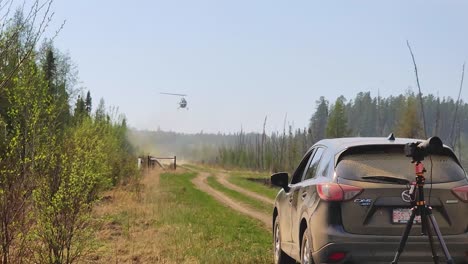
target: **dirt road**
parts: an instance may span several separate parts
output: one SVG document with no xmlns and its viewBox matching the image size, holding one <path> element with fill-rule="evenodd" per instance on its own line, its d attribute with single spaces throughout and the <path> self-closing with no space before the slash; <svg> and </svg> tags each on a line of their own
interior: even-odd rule
<svg viewBox="0 0 468 264">
<path fill-rule="evenodd" d="M 219 183 L 223 184 L 224 186 L 228 188 L 236 191 L 252 198 L 269 204 L 274 205 L 274 200 L 264 196 L 260 195 L 257 193 L 247 190 L 236 185 L 231 183 L 227 180 L 228 176 L 226 173 L 220 173 L 216 175 L 218 179 Z"/>
<path fill-rule="evenodd" d="M 272 223 L 271 216 L 267 214 L 261 212 L 247 205 L 242 204 L 232 199 L 221 192 L 214 189 L 207 184 L 207 179 L 210 173 L 203 172 L 199 172 L 198 176 L 192 180 L 195 186 L 202 191 L 207 193 L 213 197 L 220 202 L 232 208 L 233 209 L 251 217 L 259 220 L 264 223 L 267 228 L 272 229 Z M 221 177 L 222 178 L 226 178 L 225 176 Z"/>
</svg>

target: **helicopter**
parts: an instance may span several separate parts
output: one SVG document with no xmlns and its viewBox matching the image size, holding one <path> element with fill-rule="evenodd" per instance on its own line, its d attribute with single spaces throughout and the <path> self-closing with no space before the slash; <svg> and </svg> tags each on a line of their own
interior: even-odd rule
<svg viewBox="0 0 468 264">
<path fill-rule="evenodd" d="M 164 93 L 162 92 L 159 94 L 169 95 L 178 96 L 182 97 L 179 103 L 179 109 L 182 108 L 184 108 L 188 110 L 187 105 L 187 100 L 184 98 L 188 95 L 182 94 L 168 93 Z"/>
</svg>

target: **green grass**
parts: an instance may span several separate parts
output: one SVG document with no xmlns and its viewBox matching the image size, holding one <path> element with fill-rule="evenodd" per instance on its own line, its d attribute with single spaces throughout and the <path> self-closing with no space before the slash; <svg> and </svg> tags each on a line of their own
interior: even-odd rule
<svg viewBox="0 0 468 264">
<path fill-rule="evenodd" d="M 247 179 L 250 178 L 269 178 L 270 175 L 254 173 L 244 172 L 233 172 L 228 179 L 228 181 L 238 186 L 251 191 L 267 197 L 272 199 L 276 199 L 275 198 L 280 188 L 272 188 L 265 185 L 261 183 L 255 182 Z"/>
<path fill-rule="evenodd" d="M 207 194 L 196 189 L 190 181 L 196 175 L 192 173 L 180 174 L 161 174 L 160 187 L 163 192 L 158 193 L 160 202 L 158 207 L 159 217 L 163 226 L 169 226 L 163 230 L 170 233 L 164 235 L 165 240 L 161 241 L 155 236 L 155 243 L 165 243 L 175 246 L 170 250 L 166 250 L 164 258 L 177 262 L 220 263 L 272 263 L 271 234 L 258 222 L 232 210 L 222 205 Z"/>
<path fill-rule="evenodd" d="M 200 171 L 211 172 L 215 172 L 219 170 L 212 167 L 200 165 L 192 164 L 184 164 L 180 166 L 186 168 L 193 170 Z"/>
<path fill-rule="evenodd" d="M 230 189 L 226 187 L 221 184 L 212 176 L 210 176 L 207 180 L 209 185 L 213 188 L 222 192 L 228 196 L 242 203 L 250 206 L 253 208 L 265 213 L 270 214 L 271 214 L 273 209 L 272 205 L 268 204 L 246 196 L 245 195 L 238 192 Z"/>
</svg>

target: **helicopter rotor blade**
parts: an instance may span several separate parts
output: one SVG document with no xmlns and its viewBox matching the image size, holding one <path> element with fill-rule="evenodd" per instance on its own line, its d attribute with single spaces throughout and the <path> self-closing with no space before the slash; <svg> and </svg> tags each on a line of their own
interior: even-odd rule
<svg viewBox="0 0 468 264">
<path fill-rule="evenodd" d="M 160 94 L 170 95 L 179 96 L 185 97 L 188 95 L 184 94 L 180 94 L 170 93 L 165 93 L 161 92 Z"/>
</svg>

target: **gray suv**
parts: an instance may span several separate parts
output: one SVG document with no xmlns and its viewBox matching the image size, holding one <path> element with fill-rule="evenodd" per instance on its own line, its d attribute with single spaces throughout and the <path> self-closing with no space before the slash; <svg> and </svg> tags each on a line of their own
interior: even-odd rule
<svg viewBox="0 0 468 264">
<path fill-rule="evenodd" d="M 271 176 L 272 184 L 282 187 L 276 198 L 272 219 L 273 223 L 274 255 L 275 263 L 350 263 L 391 263 L 410 215 L 411 202 L 408 198 L 407 193 L 411 183 L 415 180 L 414 166 L 404 152 L 404 145 L 417 141 L 416 139 L 358 138 L 322 139 L 309 149 L 293 174 L 290 181 L 287 173 L 278 173 Z M 427 203 L 433 208 L 433 212 L 449 250 L 456 263 L 468 263 L 468 180 L 466 174 L 452 150 L 445 146 L 443 153 L 427 157 L 423 162 L 427 170 L 425 190 Z M 399 263 L 411 262 L 432 263 L 431 252 L 427 237 L 421 235 L 420 219 L 416 218 L 405 248 Z M 437 241 L 436 248 L 441 261 L 444 261 L 444 255 Z"/>
</svg>

